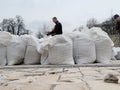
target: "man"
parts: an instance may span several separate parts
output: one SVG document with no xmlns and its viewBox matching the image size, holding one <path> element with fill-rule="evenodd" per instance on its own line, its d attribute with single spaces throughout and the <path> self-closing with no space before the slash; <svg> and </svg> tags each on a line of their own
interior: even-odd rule
<svg viewBox="0 0 120 90">
<path fill-rule="evenodd" d="M 118 35 L 119 39 L 120 42 L 120 17 L 117 13 L 116 15 L 114 15 L 113 19 L 115 20 L 116 24 L 116 30 L 118 31 L 119 37 Z"/>
<path fill-rule="evenodd" d="M 62 30 L 62 24 L 58 21 L 56 17 L 52 17 L 54 18 L 52 19 L 55 24 L 56 24 L 54 28 L 50 33 L 49 31 L 47 35 L 49 36 L 50 35 L 54 36 L 55 35 L 59 35 L 63 33 Z"/>
</svg>

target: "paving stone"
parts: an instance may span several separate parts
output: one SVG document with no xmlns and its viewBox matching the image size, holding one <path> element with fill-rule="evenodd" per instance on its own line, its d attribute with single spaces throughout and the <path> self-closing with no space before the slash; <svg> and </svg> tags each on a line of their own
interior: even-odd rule
<svg viewBox="0 0 120 90">
<path fill-rule="evenodd" d="M 50 90 L 51 85 L 46 85 L 42 86 L 44 85 L 39 86 L 35 86 L 34 84 L 34 86 L 30 85 L 24 85 L 22 86 L 10 86 L 4 87 L 0 87 L 0 90 Z"/>
<path fill-rule="evenodd" d="M 57 83 L 57 81 L 59 77 L 59 75 L 48 75 L 50 76 L 46 76 L 36 77 L 36 81 L 33 83 L 40 84 L 38 83 L 43 84 L 54 84 L 56 81 Z"/>
<path fill-rule="evenodd" d="M 83 84 L 75 84 L 77 85 L 71 84 L 73 85 L 57 85 L 54 90 L 88 90 L 88 88 Z"/>
<path fill-rule="evenodd" d="M 69 73 L 75 73 L 80 71 L 79 68 L 64 68 L 64 72 Z"/>
<path fill-rule="evenodd" d="M 101 69 L 100 73 L 106 75 L 104 74 L 109 74 L 120 75 L 120 73 L 118 71 L 114 70 L 104 70 L 106 69 L 102 70 Z"/>
<path fill-rule="evenodd" d="M 82 82 L 82 75 L 79 73 L 75 73 L 77 74 L 63 74 L 61 77 L 60 82 L 65 82 L 78 83 Z"/>
<path fill-rule="evenodd" d="M 1 87 L 0 85 L 0 90 L 15 90 L 15 88 L 13 87 Z"/>
<path fill-rule="evenodd" d="M 92 90 L 120 90 L 120 85 L 119 84 L 105 83 L 103 81 L 99 81 L 95 80 L 97 81 L 89 81 L 87 82 L 89 86 L 91 89 Z"/>
<path fill-rule="evenodd" d="M 91 71 L 85 70 L 80 72 L 82 72 L 83 75 L 84 73 L 84 76 L 91 76 L 99 74 L 97 75 L 101 74 L 100 73 L 96 71 L 90 70 Z"/>
</svg>

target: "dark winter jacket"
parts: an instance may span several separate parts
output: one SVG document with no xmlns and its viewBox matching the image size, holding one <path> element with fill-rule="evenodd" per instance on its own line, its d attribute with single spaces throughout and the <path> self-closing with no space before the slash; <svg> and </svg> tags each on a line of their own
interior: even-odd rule
<svg viewBox="0 0 120 90">
<path fill-rule="evenodd" d="M 116 29 L 120 35 L 120 21 L 116 23 Z"/>
<path fill-rule="evenodd" d="M 56 24 L 53 31 L 50 32 L 46 35 L 53 35 L 51 36 L 58 35 L 59 35 L 63 33 L 62 30 L 62 24 L 61 23 L 57 21 L 55 24 Z"/>
</svg>

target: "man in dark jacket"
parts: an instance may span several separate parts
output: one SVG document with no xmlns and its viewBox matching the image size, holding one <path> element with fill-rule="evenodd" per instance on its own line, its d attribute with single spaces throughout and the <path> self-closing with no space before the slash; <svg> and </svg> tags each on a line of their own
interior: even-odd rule
<svg viewBox="0 0 120 90">
<path fill-rule="evenodd" d="M 113 17 L 116 23 L 116 31 L 117 29 L 119 36 L 118 34 L 119 40 L 120 42 L 120 17 L 117 13 L 116 15 L 113 16 L 115 17 Z"/>
<path fill-rule="evenodd" d="M 63 33 L 62 30 L 62 24 L 58 21 L 56 17 L 52 17 L 54 18 L 52 19 L 55 24 L 56 24 L 54 28 L 50 33 L 49 31 L 47 35 L 53 35 L 51 36 L 58 35 L 59 35 Z"/>
</svg>

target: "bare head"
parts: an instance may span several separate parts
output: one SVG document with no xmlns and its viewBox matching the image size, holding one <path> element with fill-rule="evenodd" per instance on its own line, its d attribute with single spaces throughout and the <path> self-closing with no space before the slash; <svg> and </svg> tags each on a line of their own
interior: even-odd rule
<svg viewBox="0 0 120 90">
<path fill-rule="evenodd" d="M 119 19 L 119 15 L 117 14 L 115 15 L 113 16 L 115 17 L 113 17 L 115 21 L 118 21 Z"/>
<path fill-rule="evenodd" d="M 57 19 L 57 18 L 58 17 L 53 17 L 52 19 L 55 24 L 58 20 Z"/>
</svg>

